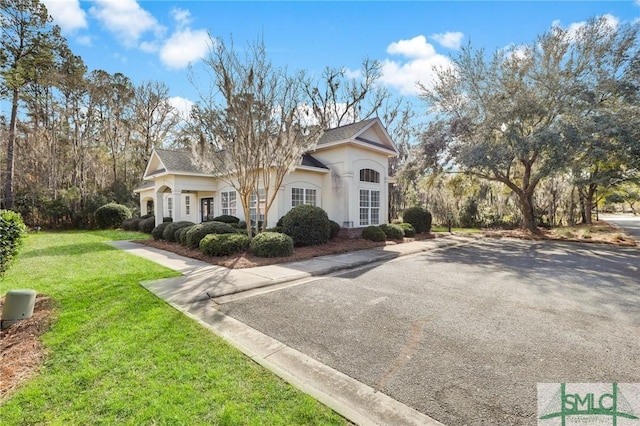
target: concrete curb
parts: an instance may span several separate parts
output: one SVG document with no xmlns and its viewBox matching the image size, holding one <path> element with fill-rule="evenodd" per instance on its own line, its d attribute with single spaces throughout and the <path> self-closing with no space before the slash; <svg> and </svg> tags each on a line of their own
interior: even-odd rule
<svg viewBox="0 0 640 426">
<path fill-rule="evenodd" d="M 471 242 L 476 239 L 448 235 L 436 243 L 408 246 L 394 250 L 395 247 L 380 250 L 372 249 L 364 259 L 347 260 L 338 256 L 327 256 L 323 259 L 316 258 L 315 262 L 324 261 L 330 264 L 325 267 L 318 267 L 311 262 L 305 265 L 313 265 L 312 271 L 296 273 L 280 278 L 268 279 L 269 271 L 276 275 L 279 271 L 269 270 L 254 271 L 240 270 L 249 275 L 237 275 L 246 278 L 252 275 L 258 280 L 249 284 L 249 288 L 242 288 L 216 296 L 201 290 L 202 282 L 211 276 L 204 273 L 204 280 L 197 274 L 204 269 L 216 273 L 220 270 L 203 263 L 165 253 L 160 250 L 145 251 L 144 248 L 129 242 L 115 242 L 110 245 L 184 273 L 179 277 L 140 283 L 144 287 L 173 307 L 212 331 L 258 363 L 351 421 L 359 425 L 442 425 L 441 423 L 418 411 L 262 333 L 218 311 L 210 299 L 221 297 L 256 289 L 373 265 L 411 255 Z M 189 298 L 180 297 L 181 293 L 190 291 L 201 292 Z M 159 288 L 163 283 L 171 288 L 171 292 L 164 292 Z"/>
<path fill-rule="evenodd" d="M 173 307 L 212 331 L 256 362 L 274 373 L 289 383 L 326 405 L 352 422 L 359 425 L 407 425 L 442 426 L 440 422 L 336 370 L 331 368 L 284 344 L 218 311 L 208 302 L 199 302 L 186 307 L 170 303 Z"/>
</svg>

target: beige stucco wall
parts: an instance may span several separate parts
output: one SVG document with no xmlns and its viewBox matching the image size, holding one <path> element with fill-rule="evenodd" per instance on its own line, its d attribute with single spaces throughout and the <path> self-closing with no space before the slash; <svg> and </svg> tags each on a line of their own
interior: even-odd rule
<svg viewBox="0 0 640 426">
<path fill-rule="evenodd" d="M 279 218 L 291 209 L 291 188 L 307 188 L 316 190 L 316 203 L 328 213 L 329 218 L 344 227 L 360 227 L 359 215 L 360 211 L 359 201 L 360 189 L 380 190 L 380 223 L 386 223 L 388 215 L 388 157 L 386 153 L 353 144 L 342 144 L 336 146 L 317 150 L 311 154 L 328 167 L 328 172 L 317 171 L 300 168 L 286 176 L 269 212 L 267 227 L 274 227 Z M 155 176 L 154 187 L 140 191 L 141 209 L 146 207 L 146 200 L 153 199 L 156 216 L 156 223 L 160 223 L 163 217 L 168 215 L 168 200 L 170 196 L 173 200 L 173 210 L 171 215 L 175 221 L 186 220 L 196 223 L 201 222 L 201 199 L 210 197 L 214 199 L 214 216 L 222 215 L 221 192 L 234 190 L 231 185 L 218 179 L 204 176 L 170 175 Z M 366 168 L 376 170 L 380 175 L 380 183 L 376 184 L 358 181 L 360 170 Z M 383 136 L 373 129 L 364 135 L 367 139 L 378 141 Z M 241 220 L 245 220 L 239 196 L 237 196 L 236 214 Z M 189 214 L 187 214 L 186 200 L 188 196 L 190 201 Z"/>
</svg>

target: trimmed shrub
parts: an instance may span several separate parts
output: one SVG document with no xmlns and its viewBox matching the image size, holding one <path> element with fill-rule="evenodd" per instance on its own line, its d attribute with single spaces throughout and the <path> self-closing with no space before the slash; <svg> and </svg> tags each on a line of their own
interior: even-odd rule
<svg viewBox="0 0 640 426">
<path fill-rule="evenodd" d="M 224 256 L 243 252 L 249 247 L 249 239 L 246 235 L 238 234 L 207 234 L 200 242 L 199 246 L 203 254 L 211 256 Z"/>
<path fill-rule="evenodd" d="M 412 207 L 407 209 L 403 213 L 403 221 L 406 223 L 410 223 L 414 228 L 416 233 L 420 234 L 421 233 L 430 232 L 431 228 L 432 216 L 430 212 L 425 209 L 421 207 Z"/>
<path fill-rule="evenodd" d="M 187 247 L 194 249 L 199 247 L 200 242 L 207 234 L 230 234 L 237 233 L 237 230 L 230 225 L 222 222 L 204 222 L 194 226 L 187 232 L 186 239 Z"/>
<path fill-rule="evenodd" d="M 112 228 L 116 228 L 120 227 L 124 220 L 132 217 L 131 212 L 129 208 L 123 205 L 114 203 L 110 203 L 100 207 L 95 211 L 94 216 L 97 226 L 102 229 Z"/>
<path fill-rule="evenodd" d="M 264 231 L 266 232 L 270 232 L 283 233 L 283 228 L 280 226 L 276 226 L 272 228 L 268 228 Z"/>
<path fill-rule="evenodd" d="M 405 237 L 412 238 L 416 235 L 416 233 L 414 227 L 409 223 L 405 223 L 404 222 L 396 224 L 403 229 Z"/>
<path fill-rule="evenodd" d="M 26 233 L 26 229 L 21 215 L 15 211 L 7 210 L 0 210 L 0 276 L 5 272 L 8 267 L 10 262 L 17 253 L 19 248 L 22 243 L 23 238 Z"/>
<path fill-rule="evenodd" d="M 398 240 L 403 239 L 405 235 L 404 230 L 400 226 L 393 224 L 383 224 L 378 226 L 385 232 L 386 239 L 391 240 Z"/>
<path fill-rule="evenodd" d="M 162 238 L 169 242 L 177 242 L 176 233 L 180 228 L 190 227 L 195 225 L 195 223 L 188 221 L 179 221 L 177 222 L 172 222 L 167 225 L 164 230 Z"/>
<path fill-rule="evenodd" d="M 165 229 L 171 222 L 163 222 L 154 228 L 151 233 L 154 240 L 161 240 L 163 237 L 163 233 Z"/>
<path fill-rule="evenodd" d="M 369 226 L 364 228 L 362 234 L 362 238 L 365 239 L 378 242 L 386 241 L 386 235 L 384 231 L 378 226 Z"/>
<path fill-rule="evenodd" d="M 222 215 L 215 217 L 211 220 L 214 221 L 221 222 L 231 224 L 237 224 L 241 221 L 240 220 L 239 218 L 232 215 Z"/>
<path fill-rule="evenodd" d="M 156 217 L 153 216 L 143 219 L 139 222 L 138 231 L 144 233 L 151 234 L 151 233 L 155 227 L 155 218 Z"/>
<path fill-rule="evenodd" d="M 163 217 L 163 223 L 167 222 L 171 223 L 169 222 L 173 222 L 173 218 L 171 217 Z"/>
<path fill-rule="evenodd" d="M 290 210 L 283 218 L 283 232 L 292 238 L 295 246 L 308 246 L 326 243 L 329 239 L 330 233 L 330 226 L 327 214 L 324 210 L 318 207 L 307 205 L 298 205 Z"/>
<path fill-rule="evenodd" d="M 336 222 L 331 220 L 329 221 L 330 229 L 330 239 L 334 239 L 339 233 L 341 229 L 341 226 Z"/>
<path fill-rule="evenodd" d="M 284 216 L 283 216 L 281 217 L 280 217 L 276 224 L 276 227 L 283 227 L 283 222 Z"/>
<path fill-rule="evenodd" d="M 139 223 L 140 223 L 142 219 L 140 218 L 130 218 L 124 220 L 121 225 L 121 228 L 126 231 L 138 231 L 139 229 Z"/>
<path fill-rule="evenodd" d="M 186 246 L 187 244 L 186 234 L 194 225 L 192 226 L 184 227 L 177 230 L 175 234 L 176 238 L 176 241 L 180 243 L 181 245 Z"/>
<path fill-rule="evenodd" d="M 285 234 L 274 232 L 264 232 L 257 235 L 251 242 L 251 246 L 250 250 L 253 255 L 260 257 L 284 257 L 293 255 L 294 242 L 292 238 Z"/>
</svg>

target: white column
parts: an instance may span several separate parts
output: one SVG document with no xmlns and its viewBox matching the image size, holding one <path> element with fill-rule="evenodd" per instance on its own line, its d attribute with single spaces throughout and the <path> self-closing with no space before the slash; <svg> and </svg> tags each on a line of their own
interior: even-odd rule
<svg viewBox="0 0 640 426">
<path fill-rule="evenodd" d="M 182 204 L 183 202 L 181 190 L 174 190 L 171 195 L 173 199 L 173 221 L 176 222 L 185 220 L 182 215 Z"/>
<path fill-rule="evenodd" d="M 163 214 L 164 210 L 163 193 L 161 192 L 155 192 L 154 208 L 155 212 L 155 220 L 156 226 L 163 222 Z"/>
</svg>

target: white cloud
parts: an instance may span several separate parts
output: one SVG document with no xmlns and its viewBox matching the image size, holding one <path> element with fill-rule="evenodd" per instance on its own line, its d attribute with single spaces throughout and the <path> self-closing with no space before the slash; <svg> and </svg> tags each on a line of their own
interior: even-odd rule
<svg viewBox="0 0 640 426">
<path fill-rule="evenodd" d="M 135 46 L 144 33 L 149 31 L 153 32 L 156 37 L 160 36 L 165 30 L 149 12 L 141 8 L 139 4 L 134 0 L 95 0 L 94 5 L 90 9 L 90 13 L 104 25 L 106 29 L 114 34 L 126 46 L 130 47 Z"/>
<path fill-rule="evenodd" d="M 153 53 L 158 51 L 159 49 L 158 43 L 154 41 L 152 42 L 145 41 L 141 42 L 139 46 L 140 50 L 141 50 L 148 53 Z"/>
<path fill-rule="evenodd" d="M 448 68 L 454 66 L 448 57 L 437 53 L 432 45 L 427 42 L 425 37 L 421 35 L 409 40 L 403 40 L 391 43 L 387 49 L 387 53 L 401 55 L 409 59 L 407 60 L 393 60 L 387 59 L 383 61 L 381 82 L 386 85 L 397 89 L 404 95 L 414 96 L 419 94 L 419 90 L 417 86 L 418 81 L 426 87 L 430 87 L 436 75 L 435 69 L 440 68 Z"/>
<path fill-rule="evenodd" d="M 65 33 L 71 33 L 79 29 L 87 28 L 87 22 L 85 13 L 80 6 L 79 0 L 42 0 L 48 11 L 49 15 L 53 18 L 55 23 L 60 26 L 61 30 Z"/>
<path fill-rule="evenodd" d="M 195 103 L 187 98 L 176 96 L 169 98 L 169 104 L 174 108 L 175 108 L 178 114 L 182 119 L 187 120 L 189 119 L 191 109 Z"/>
<path fill-rule="evenodd" d="M 434 34 L 429 37 L 439 43 L 443 47 L 456 50 L 460 49 L 461 43 L 464 36 L 463 32 L 444 32 L 446 33 Z"/>
<path fill-rule="evenodd" d="M 567 34 L 568 39 L 574 41 L 581 30 L 586 25 L 586 21 L 572 23 L 566 28 Z M 600 18 L 604 18 L 606 26 L 612 29 L 617 28 L 620 22 L 618 18 L 610 14 L 600 15 L 599 19 Z M 562 28 L 561 22 L 558 20 L 554 20 L 552 23 L 552 27 Z"/>
<path fill-rule="evenodd" d="M 362 77 L 362 72 L 360 69 L 352 70 L 348 68 L 346 68 L 345 71 L 345 77 L 349 78 L 350 79 L 358 79 Z"/>
<path fill-rule="evenodd" d="M 93 40 L 91 36 L 85 35 L 84 36 L 80 36 L 75 39 L 78 44 L 90 47 L 92 44 Z"/>
<path fill-rule="evenodd" d="M 431 44 L 427 43 L 425 36 L 420 35 L 408 40 L 400 40 L 400 41 L 391 43 L 387 48 L 387 52 L 390 54 L 397 54 L 412 58 L 420 58 L 429 57 L 435 55 L 435 50 Z"/>
<path fill-rule="evenodd" d="M 160 58 L 163 64 L 171 68 L 184 68 L 191 62 L 202 58 L 207 54 L 209 47 L 209 37 L 207 31 L 203 30 L 192 30 L 188 28 L 176 31 L 164 44 L 160 50 Z"/>
<path fill-rule="evenodd" d="M 178 8 L 174 8 L 170 11 L 172 16 L 176 22 L 178 28 L 183 28 L 187 26 L 191 23 L 191 15 L 190 11 Z"/>
</svg>

